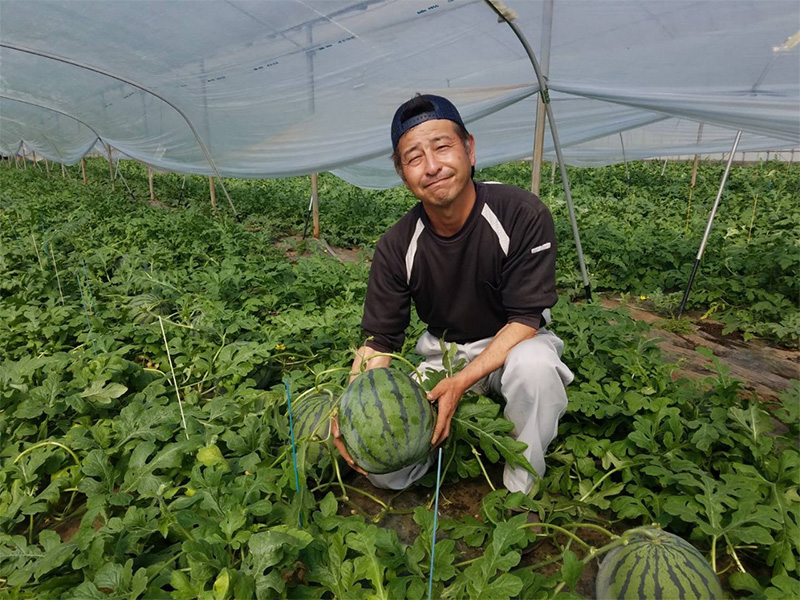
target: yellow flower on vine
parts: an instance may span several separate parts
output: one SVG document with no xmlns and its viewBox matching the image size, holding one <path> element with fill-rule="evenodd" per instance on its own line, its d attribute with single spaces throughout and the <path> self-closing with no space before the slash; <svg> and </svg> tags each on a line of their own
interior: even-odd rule
<svg viewBox="0 0 800 600">
<path fill-rule="evenodd" d="M 639 299 L 643 301 L 647 299 L 647 296 L 645 295 L 641 295 L 640 294 Z"/>
<path fill-rule="evenodd" d="M 280 344 L 280 343 L 275 345 L 275 349 L 279 351 L 282 351 L 286 349 L 286 347 L 284 344 Z"/>
</svg>

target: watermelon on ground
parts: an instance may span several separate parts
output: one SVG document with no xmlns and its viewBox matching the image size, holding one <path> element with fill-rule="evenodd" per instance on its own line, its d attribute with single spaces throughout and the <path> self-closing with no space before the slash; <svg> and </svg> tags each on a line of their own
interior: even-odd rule
<svg viewBox="0 0 800 600">
<path fill-rule="evenodd" d="M 305 464 L 309 466 L 315 465 L 329 453 L 323 445 L 333 448 L 332 440 L 329 439 L 330 419 L 333 408 L 333 395 L 325 392 L 299 396 L 297 401 L 293 403 L 291 412 L 295 439 L 298 451 L 305 447 Z"/>
<path fill-rule="evenodd" d="M 631 534 L 629 544 L 611 549 L 599 567 L 596 583 L 596 600 L 691 600 L 714 600 L 723 598 L 721 585 L 712 567 L 694 546 L 679 536 L 654 528 Z"/>
</svg>

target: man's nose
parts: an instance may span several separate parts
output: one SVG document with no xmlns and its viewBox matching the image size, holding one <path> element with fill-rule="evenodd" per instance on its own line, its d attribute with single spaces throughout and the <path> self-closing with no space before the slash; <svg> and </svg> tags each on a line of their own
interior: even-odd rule
<svg viewBox="0 0 800 600">
<path fill-rule="evenodd" d="M 434 152 L 425 153 L 425 169 L 427 174 L 436 174 L 441 168 L 441 164 Z"/>
</svg>

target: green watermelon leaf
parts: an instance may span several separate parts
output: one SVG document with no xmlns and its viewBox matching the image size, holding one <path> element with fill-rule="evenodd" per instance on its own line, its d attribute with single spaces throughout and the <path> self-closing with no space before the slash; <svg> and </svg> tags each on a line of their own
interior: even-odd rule
<svg viewBox="0 0 800 600">
<path fill-rule="evenodd" d="M 571 588 L 575 588 L 585 565 L 577 556 L 575 553 L 570 550 L 566 550 L 564 553 L 561 573 L 567 586 Z"/>
</svg>

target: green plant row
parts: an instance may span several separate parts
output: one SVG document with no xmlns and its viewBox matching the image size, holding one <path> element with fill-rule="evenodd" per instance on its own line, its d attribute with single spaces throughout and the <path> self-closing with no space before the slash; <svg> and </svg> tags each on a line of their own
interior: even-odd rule
<svg viewBox="0 0 800 600">
<path fill-rule="evenodd" d="M 666 316 L 676 312 L 686 285 L 725 169 L 722 163 L 701 163 L 692 188 L 692 163 L 635 162 L 628 165 L 568 169 L 592 289 L 643 296 Z M 724 333 L 738 331 L 747 339 L 754 336 L 798 348 L 800 280 L 800 213 L 796 208 L 800 190 L 800 164 L 773 162 L 733 167 L 687 307 L 699 315 L 711 315 L 725 325 Z M 328 174 L 320 175 L 321 234 L 333 245 L 368 247 L 415 202 L 403 188 L 381 191 L 360 190 Z M 308 177 L 279 180 L 226 180 L 226 184 L 246 226 L 284 234 L 306 231 L 310 184 Z M 583 286 L 560 176 L 543 177 L 541 195 L 554 213 L 560 245 L 558 268 L 558 286 L 573 298 L 582 294 Z M 196 207 L 209 211 L 208 178 L 161 174 L 157 178 L 157 199 L 171 206 Z M 530 187 L 530 164 L 520 162 L 479 170 L 476 178 Z M 124 163 L 119 167 L 137 198 L 148 198 L 146 171 L 136 164 Z M 108 182 L 107 164 L 100 160 L 90 161 L 89 176 L 94 182 Z M 220 211 L 229 210 L 218 189 Z"/>
</svg>

